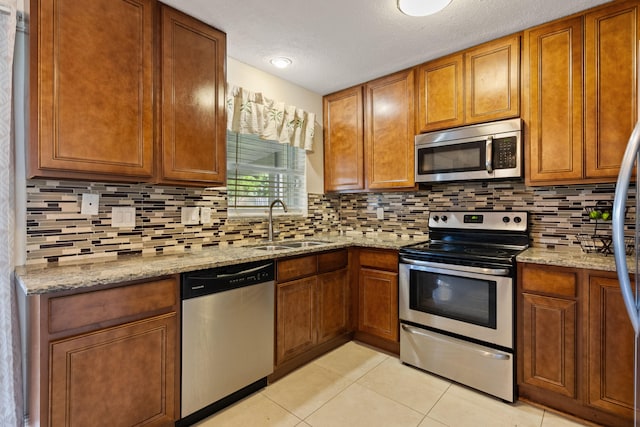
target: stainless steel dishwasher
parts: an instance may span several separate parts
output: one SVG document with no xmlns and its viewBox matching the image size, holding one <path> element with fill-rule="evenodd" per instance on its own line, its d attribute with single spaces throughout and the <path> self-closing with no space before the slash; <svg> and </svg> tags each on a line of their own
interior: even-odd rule
<svg viewBox="0 0 640 427">
<path fill-rule="evenodd" d="M 267 375 L 273 372 L 274 340 L 274 263 L 270 261 L 261 261 L 192 272 L 182 274 L 182 320 L 181 419 L 176 425 L 190 425 L 267 385 Z"/>
</svg>

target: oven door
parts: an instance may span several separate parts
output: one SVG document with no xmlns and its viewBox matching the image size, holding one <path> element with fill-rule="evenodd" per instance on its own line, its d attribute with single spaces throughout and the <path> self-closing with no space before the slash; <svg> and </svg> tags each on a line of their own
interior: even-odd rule
<svg viewBox="0 0 640 427">
<path fill-rule="evenodd" d="M 480 268 L 411 260 L 402 257 L 399 269 L 399 320 L 409 322 L 503 347 L 509 349 L 513 349 L 513 281 L 509 268 Z"/>
</svg>

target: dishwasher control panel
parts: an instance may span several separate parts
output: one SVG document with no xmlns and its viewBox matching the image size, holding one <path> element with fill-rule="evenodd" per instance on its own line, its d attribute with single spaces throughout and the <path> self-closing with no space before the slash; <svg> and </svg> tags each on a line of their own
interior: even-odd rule
<svg viewBox="0 0 640 427">
<path fill-rule="evenodd" d="M 183 300 L 257 284 L 273 281 L 275 276 L 275 269 L 273 261 L 257 261 L 254 262 L 232 265 L 184 273 L 181 276 L 181 296 Z"/>
</svg>

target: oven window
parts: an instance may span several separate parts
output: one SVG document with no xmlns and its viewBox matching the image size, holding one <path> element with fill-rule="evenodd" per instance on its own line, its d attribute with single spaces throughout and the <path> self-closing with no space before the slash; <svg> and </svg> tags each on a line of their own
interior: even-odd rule
<svg viewBox="0 0 640 427">
<path fill-rule="evenodd" d="M 482 280 L 471 278 L 434 273 L 411 269 L 410 274 L 410 309 L 419 311 L 464 322 L 489 328 L 496 329 L 496 281 Z"/>
<path fill-rule="evenodd" d="M 422 148 L 418 149 L 418 170 L 420 174 L 458 172 L 484 170 L 486 158 L 485 155 L 486 145 L 486 141 L 477 141 L 459 144 L 435 147 Z"/>
</svg>

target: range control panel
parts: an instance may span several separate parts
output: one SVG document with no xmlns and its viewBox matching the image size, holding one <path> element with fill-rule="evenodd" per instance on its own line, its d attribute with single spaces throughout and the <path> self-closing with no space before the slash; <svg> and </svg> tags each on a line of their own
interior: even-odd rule
<svg viewBox="0 0 640 427">
<path fill-rule="evenodd" d="M 462 229 L 492 231 L 517 231 L 526 232 L 528 225 L 528 212 L 524 211 L 431 211 L 429 219 L 429 228 L 442 229 Z"/>
</svg>

